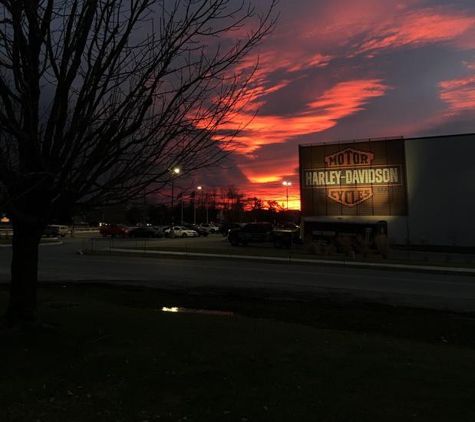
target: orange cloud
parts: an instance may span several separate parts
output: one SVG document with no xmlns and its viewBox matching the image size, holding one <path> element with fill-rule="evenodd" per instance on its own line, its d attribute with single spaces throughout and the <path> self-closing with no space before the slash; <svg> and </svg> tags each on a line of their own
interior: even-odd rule
<svg viewBox="0 0 475 422">
<path fill-rule="evenodd" d="M 383 96 L 390 87 L 382 84 L 382 81 L 378 79 L 370 80 L 357 80 L 339 83 L 336 86 L 325 92 L 323 96 L 318 100 L 309 104 L 313 110 L 324 110 L 326 114 L 334 120 L 347 116 L 363 109 L 363 106 L 372 98 Z"/>
<path fill-rule="evenodd" d="M 280 177 L 278 176 L 272 175 L 270 176 L 258 176 L 254 177 L 252 176 L 248 176 L 248 180 L 249 179 L 251 183 L 262 183 L 275 182 L 280 180 Z"/>
<path fill-rule="evenodd" d="M 315 101 L 307 104 L 305 110 L 292 116 L 258 115 L 248 124 L 245 131 L 239 135 L 237 140 L 241 145 L 239 152 L 243 154 L 253 153 L 261 146 L 271 144 L 282 143 L 298 136 L 324 131 L 336 125 L 338 120 L 363 110 L 365 105 L 373 98 L 384 96 L 390 86 L 384 85 L 380 79 L 361 79 L 339 83 L 327 90 Z M 233 121 L 225 124 L 220 128 L 227 130 L 234 130 L 239 126 L 235 123 L 247 121 L 251 117 L 247 114 L 242 114 Z"/>
<path fill-rule="evenodd" d="M 238 164 L 239 169 L 241 170 L 252 183 L 258 183 L 282 181 L 284 175 L 289 175 L 294 174 L 295 170 L 298 166 L 298 158 L 296 153 L 293 157 L 286 154 L 280 158 L 275 158 L 271 159 L 272 165 L 271 167 L 256 160 L 248 160 L 242 163 Z"/>
</svg>

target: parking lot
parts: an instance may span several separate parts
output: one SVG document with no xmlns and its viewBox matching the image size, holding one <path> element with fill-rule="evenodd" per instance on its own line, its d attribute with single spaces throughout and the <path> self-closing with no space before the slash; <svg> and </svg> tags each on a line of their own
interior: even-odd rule
<svg viewBox="0 0 475 422">
<path fill-rule="evenodd" d="M 103 238 L 96 233 L 87 235 L 84 233 L 76 236 L 75 240 L 80 242 L 82 248 L 96 251 L 118 249 L 129 249 L 175 251 L 224 254 L 230 256 L 238 255 L 283 257 L 287 259 L 298 258 L 342 261 L 349 262 L 371 262 L 388 264 L 411 263 L 427 266 L 434 266 L 467 268 L 471 269 L 475 268 L 475 254 L 401 250 L 395 248 L 390 250 L 389 258 L 385 259 L 374 250 L 367 256 L 358 255 L 348 256 L 342 253 L 322 254 L 313 254 L 308 245 L 294 244 L 291 249 L 277 249 L 270 243 L 252 243 L 247 246 L 232 246 L 226 237 L 219 234 L 215 234 L 205 237 L 185 238 L 135 239 L 112 237 Z"/>
<path fill-rule="evenodd" d="M 226 237 L 219 234 L 211 234 L 207 237 L 167 238 L 150 239 L 142 238 L 102 237 L 97 229 L 74 230 L 72 235 L 57 239 L 42 239 L 49 244 L 59 243 L 65 246 L 70 245 L 72 250 L 83 250 L 104 251 L 118 248 L 125 249 L 184 251 L 189 252 L 216 253 L 225 254 L 230 256 L 237 255 L 262 256 L 283 256 L 287 258 L 300 257 L 319 259 L 326 259 L 346 261 L 355 261 L 393 263 L 416 263 L 430 266 L 438 265 L 450 267 L 475 268 L 475 254 L 461 253 L 403 250 L 396 248 L 391 248 L 388 259 L 383 259 L 378 253 L 373 253 L 366 257 L 360 255 L 350 256 L 335 253 L 330 255 L 321 254 L 315 255 L 310 252 L 308 245 L 293 245 L 291 249 L 275 249 L 271 243 L 252 243 L 247 246 L 233 247 Z M 0 246 L 9 248 L 12 234 L 3 230 L 0 234 Z"/>
<path fill-rule="evenodd" d="M 146 247 L 147 249 L 158 248 L 162 249 L 193 250 L 211 251 L 216 252 L 220 250 L 227 251 L 246 250 L 250 252 L 254 250 L 273 250 L 275 249 L 271 243 L 257 243 L 244 247 L 233 247 L 225 236 L 218 234 L 211 234 L 205 237 L 193 237 L 179 238 L 181 237 L 152 239 L 146 238 L 133 238 L 135 239 L 116 237 L 102 237 L 97 234 L 93 236 L 86 236 L 82 233 L 81 238 L 87 237 L 87 241 L 90 246 L 96 250 L 100 248 L 141 248 Z"/>
</svg>

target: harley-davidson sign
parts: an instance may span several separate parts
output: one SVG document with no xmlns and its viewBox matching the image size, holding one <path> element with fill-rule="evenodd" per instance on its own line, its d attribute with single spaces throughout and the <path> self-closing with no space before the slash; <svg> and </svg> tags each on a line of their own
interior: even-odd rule
<svg viewBox="0 0 475 422">
<path fill-rule="evenodd" d="M 404 145 L 402 140 L 392 140 L 348 144 L 300 147 L 302 202 L 302 209 L 307 205 L 309 200 L 321 211 L 317 215 L 324 215 L 345 214 L 343 207 L 347 209 L 358 208 L 356 215 L 374 215 L 378 208 L 386 215 L 402 214 L 406 212 Z M 336 209 L 328 203 L 328 199 L 341 206 Z M 327 199 L 324 205 L 321 200 L 323 195 Z M 319 203 L 314 203 L 316 197 Z"/>
</svg>

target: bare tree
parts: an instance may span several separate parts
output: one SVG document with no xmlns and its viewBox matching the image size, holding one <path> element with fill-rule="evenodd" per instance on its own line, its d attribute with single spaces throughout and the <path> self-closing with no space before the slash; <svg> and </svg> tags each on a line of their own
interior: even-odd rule
<svg viewBox="0 0 475 422">
<path fill-rule="evenodd" d="M 278 201 L 274 200 L 266 200 L 267 205 L 267 209 L 272 213 L 279 213 L 284 211 L 284 209 L 283 207 Z"/>
<path fill-rule="evenodd" d="M 157 192 L 170 182 L 170 169 L 179 166 L 183 174 L 217 164 L 231 148 L 237 131 L 223 132 L 219 127 L 233 119 L 248 98 L 253 72 L 243 60 L 273 28 L 275 23 L 275 0 L 271 0 L 263 14 L 245 0 L 4 0 L 0 0 L 0 206 L 6 209 L 12 221 L 14 231 L 10 299 L 4 321 L 9 325 L 36 321 L 36 304 L 38 248 L 42 232 L 52 215 L 75 205 L 90 206 L 120 203 L 143 194 Z"/>
</svg>

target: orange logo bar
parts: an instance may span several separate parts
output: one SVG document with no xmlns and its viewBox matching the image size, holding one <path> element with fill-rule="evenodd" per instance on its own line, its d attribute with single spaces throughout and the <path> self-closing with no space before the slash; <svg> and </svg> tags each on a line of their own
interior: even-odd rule
<svg viewBox="0 0 475 422">
<path fill-rule="evenodd" d="M 369 166 L 374 159 L 374 153 L 370 152 L 361 151 L 350 148 L 347 148 L 343 150 L 334 154 L 329 155 L 325 156 L 325 162 L 327 167 L 346 167 L 365 166 Z"/>
<path fill-rule="evenodd" d="M 373 196 L 373 190 L 367 186 L 366 188 L 357 188 L 349 190 L 345 189 L 329 188 L 327 192 L 328 197 L 337 202 L 349 207 L 352 207 L 367 200 Z"/>
</svg>

